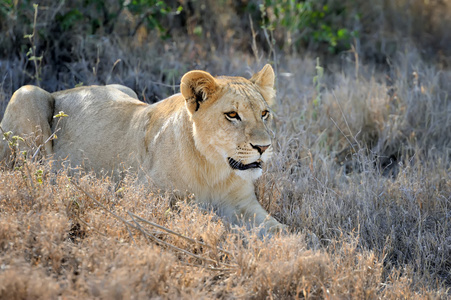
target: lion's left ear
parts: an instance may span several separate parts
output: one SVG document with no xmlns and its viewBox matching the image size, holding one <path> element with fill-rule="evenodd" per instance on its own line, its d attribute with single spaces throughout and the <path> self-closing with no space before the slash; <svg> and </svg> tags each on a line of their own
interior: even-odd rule
<svg viewBox="0 0 451 300">
<path fill-rule="evenodd" d="M 182 77 L 180 89 L 183 96 L 185 98 L 187 107 L 190 113 L 192 114 L 197 111 L 200 107 L 202 103 L 215 96 L 218 89 L 218 85 L 214 77 L 207 72 L 203 71 L 195 70 L 187 73 Z"/>
<path fill-rule="evenodd" d="M 259 72 L 253 75 L 250 79 L 250 81 L 257 85 L 260 89 L 260 90 L 268 105 L 272 106 L 275 101 L 275 92 L 274 88 L 275 80 L 275 74 L 273 69 L 270 64 L 266 64 Z"/>
</svg>

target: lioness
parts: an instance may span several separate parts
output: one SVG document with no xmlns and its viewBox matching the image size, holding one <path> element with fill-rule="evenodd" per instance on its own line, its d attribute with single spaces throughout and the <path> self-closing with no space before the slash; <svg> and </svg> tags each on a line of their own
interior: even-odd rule
<svg viewBox="0 0 451 300">
<path fill-rule="evenodd" d="M 284 227 L 266 212 L 257 201 L 253 183 L 262 173 L 262 166 L 270 157 L 273 150 L 269 125 L 272 118 L 270 108 L 275 96 L 274 84 L 275 76 L 271 66 L 267 65 L 249 79 L 223 76 L 214 78 L 209 73 L 197 70 L 186 73 L 181 80 L 180 93 L 152 105 L 141 102 L 132 90 L 121 85 L 80 87 L 53 93 L 49 93 L 36 86 L 25 86 L 16 91 L 6 109 L 1 125 L 2 131 L 10 131 L 19 136 L 34 134 L 39 129 L 38 143 L 45 143 L 41 150 L 55 159 L 67 159 L 72 166 L 82 166 L 97 173 L 106 171 L 114 175 L 125 168 L 134 171 L 144 180 L 150 179 L 159 188 L 193 193 L 197 202 L 220 208 L 221 213 L 235 224 L 245 220 L 248 224 L 263 225 L 264 229 L 274 231 Z M 57 128 L 53 116 L 63 110 L 68 116 L 59 123 L 58 139 L 48 139 Z M 0 160 L 8 159 L 11 153 L 7 142 L 2 141 L 0 145 Z"/>
</svg>

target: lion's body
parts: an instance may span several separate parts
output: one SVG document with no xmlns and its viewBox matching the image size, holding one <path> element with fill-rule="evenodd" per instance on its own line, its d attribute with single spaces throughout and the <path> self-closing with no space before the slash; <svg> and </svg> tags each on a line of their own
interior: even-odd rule
<svg viewBox="0 0 451 300">
<path fill-rule="evenodd" d="M 221 208 L 223 214 L 236 223 L 241 216 L 256 224 L 264 223 L 267 229 L 282 226 L 276 220 L 269 216 L 256 199 L 253 182 L 261 173 L 261 163 L 267 160 L 271 153 L 271 141 L 266 121 L 262 116 L 273 96 L 272 86 L 274 79 L 273 70 L 266 67 L 249 81 L 243 78 L 233 77 L 214 78 L 202 71 L 191 71 L 182 78 L 181 93 L 151 105 L 139 101 L 132 90 L 118 85 L 81 87 L 51 94 L 37 87 L 24 86 L 15 93 L 8 106 L 1 124 L 3 130 L 12 131 L 14 135 L 36 134 L 36 129 L 41 129 L 36 142 L 44 143 L 58 127 L 57 138 L 46 143 L 42 150 L 54 159 L 69 161 L 71 166 L 80 166 L 98 174 L 102 172 L 116 176 L 124 169 L 138 174 L 141 180 L 163 189 L 176 190 L 182 193 L 193 193 L 197 202 L 212 204 Z M 9 153 L 7 143 L 0 143 L 0 160 L 8 159 Z M 58 123 L 52 117 L 60 111 L 68 115 Z M 232 111 L 237 112 L 240 117 L 232 118 L 225 114 Z M 265 76 L 272 76 L 270 84 L 265 83 Z"/>
</svg>

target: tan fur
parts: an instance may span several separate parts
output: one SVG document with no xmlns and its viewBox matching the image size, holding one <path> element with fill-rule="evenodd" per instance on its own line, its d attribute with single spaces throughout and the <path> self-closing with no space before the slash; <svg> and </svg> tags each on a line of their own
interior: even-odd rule
<svg viewBox="0 0 451 300">
<path fill-rule="evenodd" d="M 153 105 L 149 105 L 139 101 L 132 90 L 118 85 L 80 87 L 51 94 L 37 87 L 29 86 L 22 87 L 13 95 L 0 126 L 6 131 L 12 130 L 14 135 L 33 134 L 39 127 L 42 132 L 39 142 L 44 142 L 56 129 L 56 121 L 52 120 L 52 116 L 63 110 L 69 117 L 60 120 L 58 138 L 44 145 L 47 156 L 53 153 L 53 159 L 67 159 L 72 166 L 82 166 L 97 173 L 104 172 L 115 175 L 125 169 L 137 173 L 144 182 L 150 180 L 156 187 L 178 191 L 182 195 L 193 193 L 197 202 L 219 208 L 220 213 L 236 224 L 243 220 L 250 224 L 263 225 L 265 229 L 278 230 L 283 227 L 262 208 L 255 197 L 253 181 L 261 175 L 261 168 L 238 170 L 233 168 L 227 159 L 232 158 L 235 166 L 237 162 L 250 166 L 257 161 L 263 163 L 270 158 L 272 151 L 270 129 L 271 114 L 263 119 L 262 114 L 274 102 L 274 73 L 271 66 L 267 65 L 249 80 L 239 77 L 213 77 L 205 71 L 192 71 L 185 74 L 181 81 L 181 92 Z M 0 160 L 5 160 L 9 154 L 7 143 L 0 144 Z M 233 111 L 238 113 L 240 120 L 231 118 L 225 114 Z"/>
</svg>

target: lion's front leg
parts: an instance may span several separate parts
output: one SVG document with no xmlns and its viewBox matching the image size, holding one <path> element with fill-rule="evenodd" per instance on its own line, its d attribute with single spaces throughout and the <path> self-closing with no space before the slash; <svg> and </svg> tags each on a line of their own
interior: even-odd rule
<svg viewBox="0 0 451 300">
<path fill-rule="evenodd" d="M 265 232 L 274 233 L 282 231 L 286 229 L 286 225 L 281 224 L 264 209 L 258 201 L 254 193 L 247 193 L 246 196 L 240 198 L 236 200 L 233 213 L 233 220 L 235 224 L 241 225 L 244 223 L 249 228 L 261 226 L 263 227 Z"/>
</svg>

